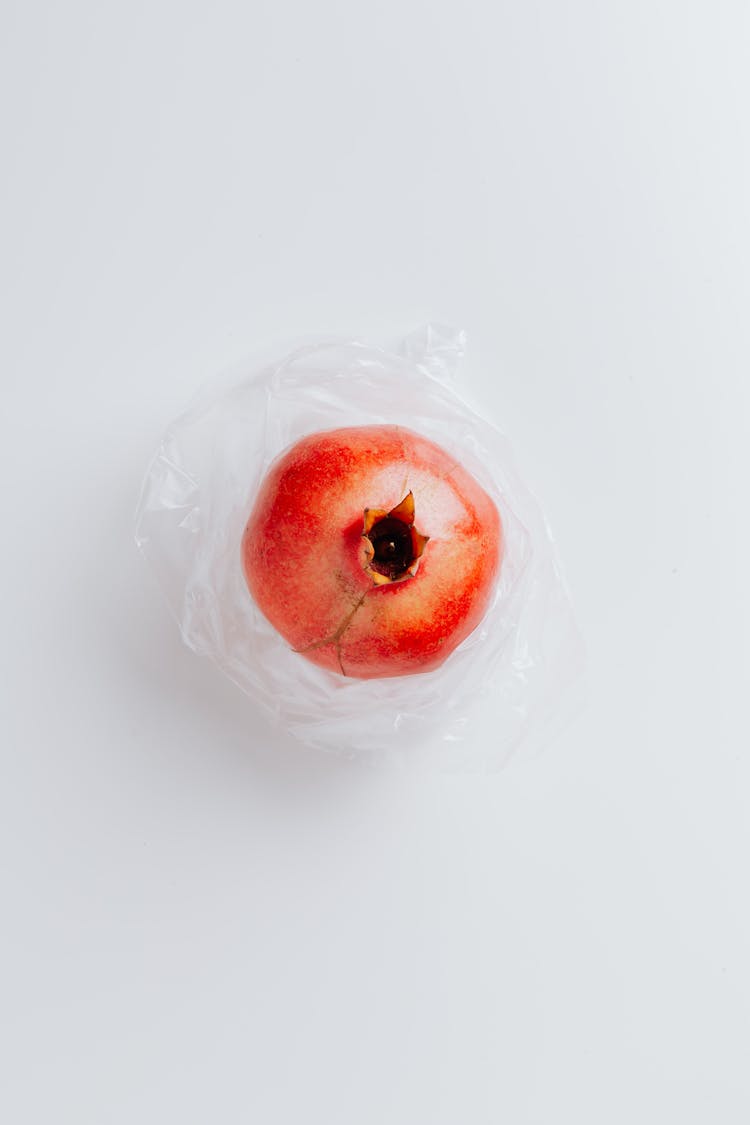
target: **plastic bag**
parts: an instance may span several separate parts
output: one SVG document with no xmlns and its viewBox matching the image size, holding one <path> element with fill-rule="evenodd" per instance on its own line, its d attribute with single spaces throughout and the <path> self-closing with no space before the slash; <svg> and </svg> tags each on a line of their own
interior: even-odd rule
<svg viewBox="0 0 750 1125">
<path fill-rule="evenodd" d="M 532 722 L 544 714 L 570 672 L 578 646 L 570 605 L 546 523 L 536 500 L 517 478 L 506 437 L 465 403 L 453 385 L 465 344 L 464 334 L 428 325 L 406 339 L 400 355 L 355 341 L 319 343 L 298 348 L 281 361 L 258 370 L 235 371 L 208 384 L 188 410 L 169 427 L 147 473 L 136 517 L 136 541 L 154 570 L 188 647 L 211 658 L 273 720 L 312 746 L 349 752 L 400 753 L 426 737 L 445 748 L 469 734 L 477 697 L 491 691 L 492 761 L 501 764 Z M 321 430 L 374 423 L 399 423 L 437 442 L 470 471 L 497 503 L 504 529 L 505 554 L 495 595 L 482 623 L 437 670 L 413 675 L 363 681 L 326 672 L 294 653 L 261 614 L 249 595 L 240 561 L 240 541 L 258 486 L 274 458 L 302 436 Z M 470 758 L 471 740 L 466 741 L 461 756 Z"/>
</svg>

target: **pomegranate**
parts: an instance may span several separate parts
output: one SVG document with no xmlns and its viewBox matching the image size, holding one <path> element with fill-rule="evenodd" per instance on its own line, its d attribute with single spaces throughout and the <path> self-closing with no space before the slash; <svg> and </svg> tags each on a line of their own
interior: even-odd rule
<svg viewBox="0 0 750 1125">
<path fill-rule="evenodd" d="M 297 652 L 321 667 L 343 675 L 365 679 L 429 671 L 438 667 L 481 621 L 490 600 L 502 558 L 502 529 L 496 505 L 474 478 L 434 442 L 398 425 L 369 425 L 309 434 L 275 460 L 261 485 L 242 538 L 242 560 L 249 591 L 266 618 Z"/>
</svg>

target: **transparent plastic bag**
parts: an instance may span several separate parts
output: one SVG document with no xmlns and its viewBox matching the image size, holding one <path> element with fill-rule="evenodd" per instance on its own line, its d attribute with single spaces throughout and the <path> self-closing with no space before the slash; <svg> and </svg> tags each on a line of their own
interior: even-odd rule
<svg viewBox="0 0 750 1125">
<path fill-rule="evenodd" d="M 147 473 L 136 515 L 136 541 L 152 567 L 188 647 L 212 659 L 272 719 L 309 745 L 348 752 L 398 753 L 426 738 L 444 746 L 465 740 L 461 758 L 470 757 L 472 716 L 478 697 L 491 692 L 492 760 L 501 764 L 535 718 L 545 715 L 578 658 L 578 639 L 551 537 L 537 501 L 517 478 L 506 437 L 462 400 L 455 388 L 455 372 L 464 350 L 464 334 L 430 325 L 408 336 L 399 355 L 355 341 L 317 343 L 301 347 L 279 362 L 250 371 L 235 371 L 209 383 L 190 407 L 168 429 Z M 506 548 L 496 591 L 482 623 L 436 671 L 391 678 L 359 680 L 324 671 L 294 652 L 263 616 L 250 597 L 240 561 L 240 541 L 261 479 L 279 454 L 305 434 L 347 426 L 379 423 L 400 424 L 433 440 L 463 464 L 493 498 L 501 514 Z"/>
</svg>

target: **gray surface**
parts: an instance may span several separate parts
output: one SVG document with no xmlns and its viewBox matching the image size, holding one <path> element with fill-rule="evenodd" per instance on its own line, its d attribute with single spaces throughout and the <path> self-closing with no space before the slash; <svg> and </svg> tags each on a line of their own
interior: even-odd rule
<svg viewBox="0 0 750 1125">
<path fill-rule="evenodd" d="M 11 3 L 3 5 L 0 64 L 2 130 L 3 486 L 2 835 L 2 1119 L 8 1122 L 430 1125 L 745 1124 L 750 1117 L 748 929 L 748 317 L 748 13 L 744 3 L 395 4 L 236 5 Z M 591 656 L 589 704 L 544 753 L 489 779 L 371 771 L 273 743 L 230 684 L 184 649 L 132 546 L 131 517 L 142 472 L 163 426 L 207 375 L 257 347 L 309 332 L 358 332 L 386 342 L 428 317 L 456 322 L 471 333 L 467 379 L 506 431 L 555 528 Z"/>
</svg>

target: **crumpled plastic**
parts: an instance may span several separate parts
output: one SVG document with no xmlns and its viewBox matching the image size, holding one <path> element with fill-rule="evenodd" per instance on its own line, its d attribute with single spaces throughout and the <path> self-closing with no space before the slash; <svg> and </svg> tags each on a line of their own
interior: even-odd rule
<svg viewBox="0 0 750 1125">
<path fill-rule="evenodd" d="M 461 744 L 461 760 L 469 759 L 478 698 L 490 694 L 492 761 L 501 765 L 535 722 L 550 711 L 580 660 L 580 642 L 555 547 L 539 503 L 518 477 L 507 438 L 493 424 L 466 404 L 458 389 L 457 370 L 465 349 L 464 333 L 429 324 L 406 338 L 399 354 L 355 340 L 319 342 L 299 347 L 277 362 L 233 371 L 208 383 L 189 408 L 169 426 L 146 474 L 136 516 L 136 541 L 154 572 L 187 646 L 214 661 L 268 717 L 308 745 L 347 753 L 394 754 L 426 740 L 444 749 Z M 375 423 L 402 424 L 436 441 L 469 470 L 496 501 L 504 526 L 505 554 L 495 595 L 482 623 L 435 672 L 363 681 L 322 670 L 292 651 L 261 614 L 247 590 L 240 559 L 240 541 L 258 486 L 274 458 L 301 437 L 318 430 Z"/>
</svg>

